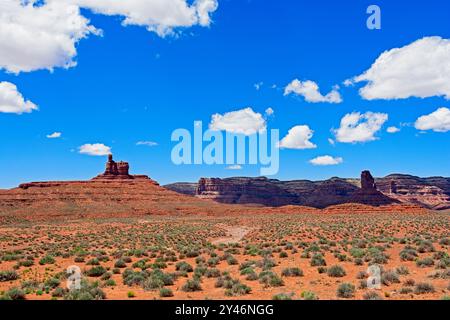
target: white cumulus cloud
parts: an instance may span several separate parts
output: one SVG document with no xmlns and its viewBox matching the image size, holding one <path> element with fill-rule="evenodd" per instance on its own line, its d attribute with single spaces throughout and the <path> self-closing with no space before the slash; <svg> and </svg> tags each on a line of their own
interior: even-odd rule
<svg viewBox="0 0 450 320">
<path fill-rule="evenodd" d="M 450 109 L 443 107 L 427 115 L 422 116 L 417 119 L 415 123 L 415 128 L 419 130 L 432 130 L 436 132 L 445 132 L 450 131 Z"/>
<path fill-rule="evenodd" d="M 133 25 L 145 27 L 148 30 L 156 33 L 161 36 L 165 36 L 173 33 L 175 28 L 186 27 L 190 27 L 196 25 L 205 26 L 209 26 L 211 22 L 211 14 L 218 8 L 218 4 L 217 0 L 197 0 L 192 2 L 184 0 L 128 0 L 124 1 L 112 0 L 62 0 L 64 1 L 76 4 L 83 8 L 91 9 L 93 12 L 110 16 L 118 16 L 123 17 L 122 25 Z"/>
<path fill-rule="evenodd" d="M 148 31 L 155 32 L 160 36 L 175 34 L 177 29 L 191 27 L 196 25 L 209 26 L 211 22 L 210 16 L 218 7 L 218 0 L 197 0 L 191 3 L 186 0 L 128 0 L 124 1 L 112 0 L 0 0 L 0 68 L 12 73 L 29 72 L 42 69 L 69 68 L 76 65 L 77 43 L 91 34 L 100 35 L 102 31 L 94 27 L 87 18 L 82 15 L 80 9 L 87 9 L 97 14 L 122 17 L 123 26 L 132 25 L 145 27 Z"/>
<path fill-rule="evenodd" d="M 103 156 L 111 154 L 111 149 L 110 147 L 100 143 L 96 143 L 92 144 L 85 144 L 79 147 L 79 153 L 94 156 Z"/>
<path fill-rule="evenodd" d="M 399 132 L 400 130 L 399 128 L 394 126 L 389 126 L 391 127 L 388 127 L 386 131 L 389 133 L 391 133 L 391 134 Z"/>
<path fill-rule="evenodd" d="M 435 96 L 443 96 L 447 99 L 450 99 L 450 40 L 435 36 L 433 37 L 425 37 L 401 48 L 395 48 L 384 52 L 379 57 L 367 71 L 351 80 L 352 83 L 367 82 L 365 86 L 360 89 L 360 94 L 363 98 L 368 100 L 381 99 L 401 99 L 413 97 L 425 98 Z"/>
<path fill-rule="evenodd" d="M 62 1 L 49 1 L 40 5 L 36 5 L 38 1 L 1 0 L 0 5 L 0 68 L 12 73 L 27 72 L 42 69 L 47 69 L 51 70 L 56 67 L 68 68 L 76 65 L 75 58 L 77 54 L 76 47 L 77 42 L 91 34 L 99 34 L 98 30 L 89 24 L 89 20 L 82 16 L 78 6 Z"/>
<path fill-rule="evenodd" d="M 310 80 L 302 81 L 295 79 L 289 84 L 285 87 L 284 94 L 285 96 L 293 93 L 300 96 L 303 96 L 307 102 L 316 103 L 322 102 L 331 103 L 341 103 L 342 101 L 341 95 L 338 91 L 339 87 L 335 86 L 332 91 L 325 95 L 320 94 L 319 87 L 316 82 Z"/>
<path fill-rule="evenodd" d="M 351 143 L 372 141 L 378 139 L 374 136 L 388 119 L 388 115 L 383 113 L 379 113 L 367 112 L 363 114 L 359 112 L 354 112 L 345 115 L 341 120 L 340 127 L 334 131 L 337 141 L 345 143 Z"/>
<path fill-rule="evenodd" d="M 157 146 L 158 144 L 158 143 L 151 141 L 139 141 L 135 144 L 139 146 L 146 146 L 150 147 Z"/>
<path fill-rule="evenodd" d="M 250 135 L 266 130 L 266 121 L 260 113 L 254 112 L 252 108 L 246 108 L 240 110 L 229 112 L 222 115 L 220 114 L 214 114 L 209 125 L 209 129 L 215 131 L 226 131 L 232 133 L 239 134 Z"/>
<path fill-rule="evenodd" d="M 269 116 L 273 115 L 275 111 L 274 112 L 273 108 L 270 107 L 266 109 L 265 112 L 266 115 Z"/>
<path fill-rule="evenodd" d="M 241 170 L 242 168 L 242 166 L 240 165 L 233 165 L 229 166 L 225 169 L 230 170 Z"/>
<path fill-rule="evenodd" d="M 54 132 L 54 133 L 46 135 L 47 138 L 50 139 L 56 139 L 61 137 L 62 135 L 62 133 L 60 132 Z"/>
<path fill-rule="evenodd" d="M 9 82 L 0 82 L 0 112 L 5 113 L 17 113 L 15 114 L 29 113 L 33 111 L 39 109 L 33 102 L 24 99 L 23 95 L 18 91 L 17 86 Z"/>
<path fill-rule="evenodd" d="M 314 131 L 310 129 L 308 125 L 299 125 L 294 127 L 289 130 L 287 135 L 280 141 L 279 146 L 280 148 L 293 149 L 313 149 L 317 147 L 317 146 L 309 140 L 313 137 Z"/>
<path fill-rule="evenodd" d="M 320 156 L 310 160 L 309 162 L 314 165 L 317 166 L 322 166 L 337 165 L 343 163 L 343 158 L 339 157 L 334 157 L 327 155 L 323 156 Z"/>
</svg>

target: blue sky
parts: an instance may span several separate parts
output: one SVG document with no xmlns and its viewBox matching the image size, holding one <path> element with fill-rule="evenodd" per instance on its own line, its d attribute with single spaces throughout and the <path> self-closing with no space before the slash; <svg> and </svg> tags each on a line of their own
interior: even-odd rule
<svg viewBox="0 0 450 320">
<path fill-rule="evenodd" d="M 90 24 L 103 31 L 103 37 L 92 34 L 77 43 L 75 60 L 78 65 L 68 68 L 55 67 L 52 72 L 44 69 L 14 73 L 8 72 L 5 62 L 0 70 L 0 81 L 14 84 L 26 100 L 32 101 L 40 109 L 21 114 L 0 112 L 0 188 L 10 188 L 27 181 L 88 179 L 102 171 L 106 158 L 78 153 L 83 144 L 101 143 L 111 147 L 116 159 L 129 161 L 133 173 L 147 174 L 162 184 L 179 181 L 195 181 L 204 176 L 258 176 L 260 166 L 243 166 L 243 170 L 227 170 L 225 166 L 175 166 L 169 157 L 174 144 L 170 139 L 172 131 L 178 128 L 192 129 L 194 120 L 201 120 L 206 127 L 214 113 L 223 114 L 249 107 L 261 115 L 270 106 L 275 113 L 267 119 L 267 129 L 279 129 L 283 138 L 293 126 L 306 125 L 315 132 L 310 140 L 318 147 L 309 149 L 280 149 L 280 172 L 273 178 L 286 179 L 325 179 L 333 176 L 356 177 L 362 169 L 370 169 L 376 177 L 398 172 L 424 176 L 450 176 L 450 148 L 449 131 L 441 127 L 419 130 L 414 125 L 418 118 L 450 105 L 445 96 L 436 94 L 425 98 L 411 97 L 367 100 L 358 91 L 365 83 L 344 86 L 343 81 L 365 73 L 384 51 L 404 47 L 425 37 L 438 36 L 444 40 L 450 38 L 450 3 L 436 0 L 422 1 L 347 1 L 343 4 L 333 1 L 258 1 L 218 0 L 218 8 L 210 13 L 211 21 L 209 26 L 200 23 L 187 27 L 172 29 L 178 34 L 162 36 L 137 25 L 122 26 L 123 17 L 94 14 L 88 9 L 81 9 L 81 14 L 90 20 Z M 385 114 L 389 117 L 374 134 L 375 140 L 350 143 L 337 141 L 332 129 L 339 129 L 341 118 L 352 112 L 369 112 Z M 342 103 L 308 102 L 302 95 L 284 95 L 285 87 L 295 79 L 315 81 L 324 96 L 337 84 Z M 369 30 L 366 26 L 366 10 L 369 4 L 378 4 L 382 13 L 382 30 Z M 324 155 L 343 158 L 339 165 L 315 166 L 308 162 L 312 159 Z M 154 141 L 158 146 L 135 145 L 139 141 Z M 392 125 L 402 130 L 393 134 L 385 131 Z M 61 131 L 61 138 L 50 139 L 45 136 Z M 444 68 L 449 68 L 449 60 L 439 58 Z M 5 52 L 0 44 L 0 66 Z M 261 84 L 258 91 L 254 84 Z"/>
</svg>

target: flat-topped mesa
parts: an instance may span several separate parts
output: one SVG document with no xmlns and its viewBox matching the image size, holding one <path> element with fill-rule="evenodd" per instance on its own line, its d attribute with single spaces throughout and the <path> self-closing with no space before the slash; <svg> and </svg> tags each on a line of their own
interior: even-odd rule
<svg viewBox="0 0 450 320">
<path fill-rule="evenodd" d="M 149 176 L 143 175 L 129 175 L 129 166 L 128 162 L 118 161 L 120 162 L 114 162 L 112 154 L 108 155 L 108 160 L 105 168 L 105 172 L 92 179 L 93 180 L 122 180 L 143 179 L 150 180 Z"/>
</svg>

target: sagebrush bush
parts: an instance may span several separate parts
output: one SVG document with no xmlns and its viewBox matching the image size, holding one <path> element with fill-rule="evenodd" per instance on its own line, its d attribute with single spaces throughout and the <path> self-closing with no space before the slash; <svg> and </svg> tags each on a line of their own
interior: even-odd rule
<svg viewBox="0 0 450 320">
<path fill-rule="evenodd" d="M 5 271 L 0 271 L 0 282 L 3 282 L 16 280 L 20 277 L 19 276 L 16 271 L 12 270 L 7 270 Z"/>
<path fill-rule="evenodd" d="M 333 277 L 342 277 L 346 275 L 346 273 L 344 269 L 340 266 L 338 265 L 334 265 L 334 266 L 329 267 L 327 272 L 328 276 Z"/>
<path fill-rule="evenodd" d="M 353 284 L 347 283 L 343 283 L 341 284 L 340 284 L 337 290 L 337 297 L 344 298 L 350 298 L 354 297 L 355 290 L 355 286 Z"/>
<path fill-rule="evenodd" d="M 201 291 L 202 289 L 200 282 L 200 281 L 193 279 L 189 279 L 191 280 L 187 280 L 187 282 L 181 287 L 182 291 L 189 292 Z"/>
</svg>

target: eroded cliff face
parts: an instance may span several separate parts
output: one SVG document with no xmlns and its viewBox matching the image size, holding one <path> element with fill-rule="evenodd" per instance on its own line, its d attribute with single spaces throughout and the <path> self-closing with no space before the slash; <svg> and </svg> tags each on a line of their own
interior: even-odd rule
<svg viewBox="0 0 450 320">
<path fill-rule="evenodd" d="M 290 204 L 299 205 L 300 201 L 297 195 L 284 188 L 278 180 L 270 180 L 264 177 L 254 178 L 239 177 L 230 179 L 207 178 L 203 178 L 199 180 L 196 194 L 199 198 L 210 199 L 223 203 L 236 204 L 257 204 L 269 206 L 282 206 Z"/>
<path fill-rule="evenodd" d="M 393 175 L 390 175 L 384 178 L 376 179 L 377 185 L 380 191 L 392 198 L 405 203 L 411 203 L 421 205 L 431 209 L 439 210 L 450 209 L 450 178 L 437 177 L 421 178 L 409 175 L 404 175 L 397 174 Z"/>
<path fill-rule="evenodd" d="M 450 208 L 450 178 L 435 177 L 429 178 L 421 178 L 408 175 L 392 175 L 382 178 L 374 179 L 368 170 L 361 173 L 361 180 L 334 178 L 323 181 L 298 180 L 292 181 L 281 181 L 262 177 L 256 178 L 239 177 L 222 179 L 216 178 L 201 178 L 197 184 L 184 184 L 178 188 L 178 183 L 166 187 L 172 190 L 191 195 L 195 194 L 198 198 L 209 199 L 223 203 L 246 204 L 252 204 L 277 207 L 287 205 L 298 205 L 323 208 L 333 205 L 349 203 L 357 203 L 378 206 L 400 203 L 413 204 L 436 210 L 446 209 Z"/>
</svg>

